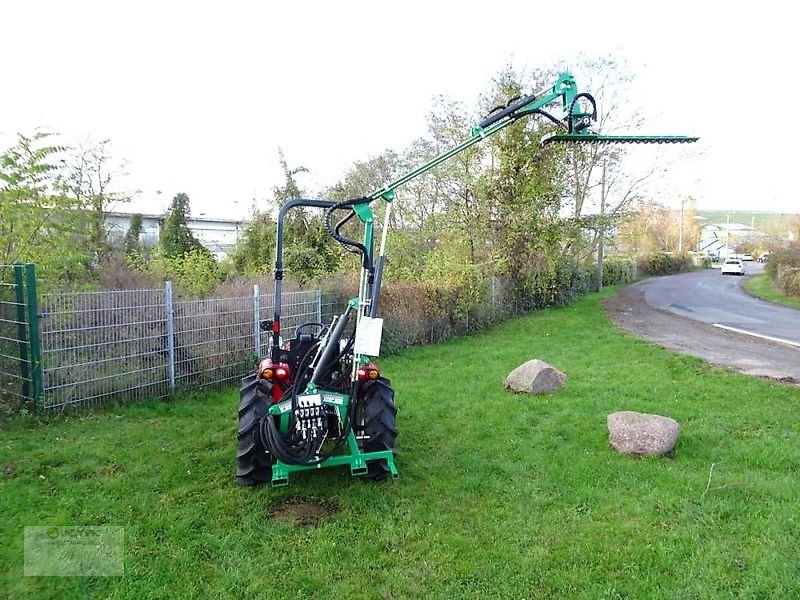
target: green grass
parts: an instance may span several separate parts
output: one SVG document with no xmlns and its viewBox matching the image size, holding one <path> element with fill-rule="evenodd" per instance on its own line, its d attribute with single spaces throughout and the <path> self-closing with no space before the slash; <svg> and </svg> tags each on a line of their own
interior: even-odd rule
<svg viewBox="0 0 800 600">
<path fill-rule="evenodd" d="M 777 289 L 767 275 L 763 273 L 746 279 L 744 285 L 746 290 L 752 295 L 768 301 L 796 308 L 800 308 L 800 299 L 787 296 Z"/>
<path fill-rule="evenodd" d="M 697 209 L 697 215 L 705 219 L 705 223 L 714 224 L 725 224 L 729 218 L 731 223 L 740 223 L 748 226 L 752 224 L 758 229 L 782 229 L 790 226 L 791 221 L 797 217 L 798 213 L 777 213 L 758 211 L 718 211 Z"/>
<path fill-rule="evenodd" d="M 297 475 L 288 489 L 241 489 L 233 484 L 237 394 L 233 389 L 169 403 L 151 402 L 94 416 L 7 427 L 0 444 L 0 515 L 0 597 L 45 599 L 112 598 L 339 598 L 346 599 L 460 598 L 793 598 L 800 594 L 800 388 L 742 376 L 657 348 L 616 331 L 601 314 L 601 295 L 593 294 L 569 307 L 542 311 L 506 323 L 486 333 L 436 346 L 414 348 L 381 363 L 397 390 L 400 479 L 386 484 L 366 484 L 334 469 Z M 23 578 L 22 533 L 25 525 L 117 525 L 125 527 L 125 576 L 118 578 Z M 636 460 L 615 454 L 608 446 L 606 415 L 624 409 L 665 414 L 678 420 L 683 430 L 674 458 Z M 539 397 L 517 396 L 502 390 L 502 379 L 512 368 L 535 356 L 567 372 L 568 382 L 557 394 Z M 339 512 L 316 528 L 300 528 L 267 520 L 269 506 L 291 496 L 313 497 L 337 504 Z"/>
</svg>

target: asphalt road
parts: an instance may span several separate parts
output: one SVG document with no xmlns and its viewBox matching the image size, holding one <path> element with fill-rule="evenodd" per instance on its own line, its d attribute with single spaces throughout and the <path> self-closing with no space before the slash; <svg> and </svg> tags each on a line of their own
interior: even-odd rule
<svg viewBox="0 0 800 600">
<path fill-rule="evenodd" d="M 746 262 L 746 276 L 722 275 L 718 269 L 663 277 L 651 280 L 645 290 L 645 300 L 653 307 L 668 311 L 682 317 L 706 323 L 718 328 L 795 347 L 800 349 L 800 310 L 773 304 L 750 296 L 743 289 L 742 285 L 747 277 L 763 272 L 763 265 L 756 262 Z"/>
</svg>

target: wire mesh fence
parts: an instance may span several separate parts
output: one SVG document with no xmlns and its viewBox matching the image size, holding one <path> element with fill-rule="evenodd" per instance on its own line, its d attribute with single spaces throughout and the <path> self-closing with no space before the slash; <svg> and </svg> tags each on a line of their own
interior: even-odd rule
<svg viewBox="0 0 800 600">
<path fill-rule="evenodd" d="M 253 367 L 257 356 L 265 355 L 269 337 L 259 330 L 260 320 L 271 318 L 274 307 L 274 295 L 261 295 L 257 285 L 249 296 L 195 300 L 173 300 L 171 283 L 163 289 L 46 294 L 42 296 L 41 332 L 43 372 L 43 404 L 47 409 L 73 405 L 92 406 L 110 401 L 130 401 L 140 398 L 165 397 L 175 390 L 211 386 L 235 382 Z M 282 334 L 290 337 L 301 323 L 319 321 L 321 316 L 321 293 L 317 291 L 285 293 L 282 300 Z"/>
<path fill-rule="evenodd" d="M 44 407 L 57 407 L 78 403 L 91 406 L 107 400 L 130 400 L 146 397 L 160 397 L 168 394 L 168 358 L 166 350 L 166 317 L 165 290 L 112 291 L 46 294 L 42 296 L 42 314 L 41 327 L 44 393 Z"/>
<path fill-rule="evenodd" d="M 321 323 L 324 317 L 322 299 L 322 292 L 318 291 L 289 292 L 282 294 L 281 311 L 281 336 L 285 339 L 294 337 L 297 329 L 301 325 L 307 323 Z M 259 321 L 273 319 L 275 294 L 258 295 L 259 300 L 258 307 Z M 268 353 L 268 346 L 270 342 L 270 337 L 266 335 L 259 335 L 255 345 L 259 350 L 258 354 L 265 357 Z"/>
</svg>

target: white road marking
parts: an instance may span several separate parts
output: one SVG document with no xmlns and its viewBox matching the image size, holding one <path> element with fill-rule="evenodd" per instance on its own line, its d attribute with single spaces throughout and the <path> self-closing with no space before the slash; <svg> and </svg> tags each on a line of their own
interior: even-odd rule
<svg viewBox="0 0 800 600">
<path fill-rule="evenodd" d="M 800 343 L 771 336 L 764 335 L 751 332 L 716 323 L 712 326 L 726 330 L 742 334 L 764 339 L 776 342 L 790 345 L 795 347 L 800 348 Z"/>
</svg>

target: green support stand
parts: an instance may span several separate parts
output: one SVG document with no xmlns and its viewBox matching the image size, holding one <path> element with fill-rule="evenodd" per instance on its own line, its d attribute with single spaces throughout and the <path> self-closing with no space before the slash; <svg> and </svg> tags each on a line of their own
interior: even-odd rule
<svg viewBox="0 0 800 600">
<path fill-rule="evenodd" d="M 399 476 L 394 461 L 394 456 L 391 450 L 368 452 L 363 452 L 359 447 L 352 429 L 347 436 L 347 449 L 320 462 L 306 465 L 294 465 L 278 460 L 272 465 L 272 476 L 271 483 L 272 487 L 280 487 L 288 485 L 291 473 L 346 465 L 350 467 L 351 475 L 355 477 L 363 476 L 368 473 L 368 462 L 385 459 L 393 479 Z M 348 407 L 349 397 L 344 394 L 339 394 L 325 391 L 323 399 L 323 403 L 336 409 L 340 419 L 344 421 Z M 282 433 L 287 433 L 289 426 L 291 406 L 290 400 L 271 406 L 269 412 L 271 416 L 280 416 L 280 428 Z"/>
</svg>

